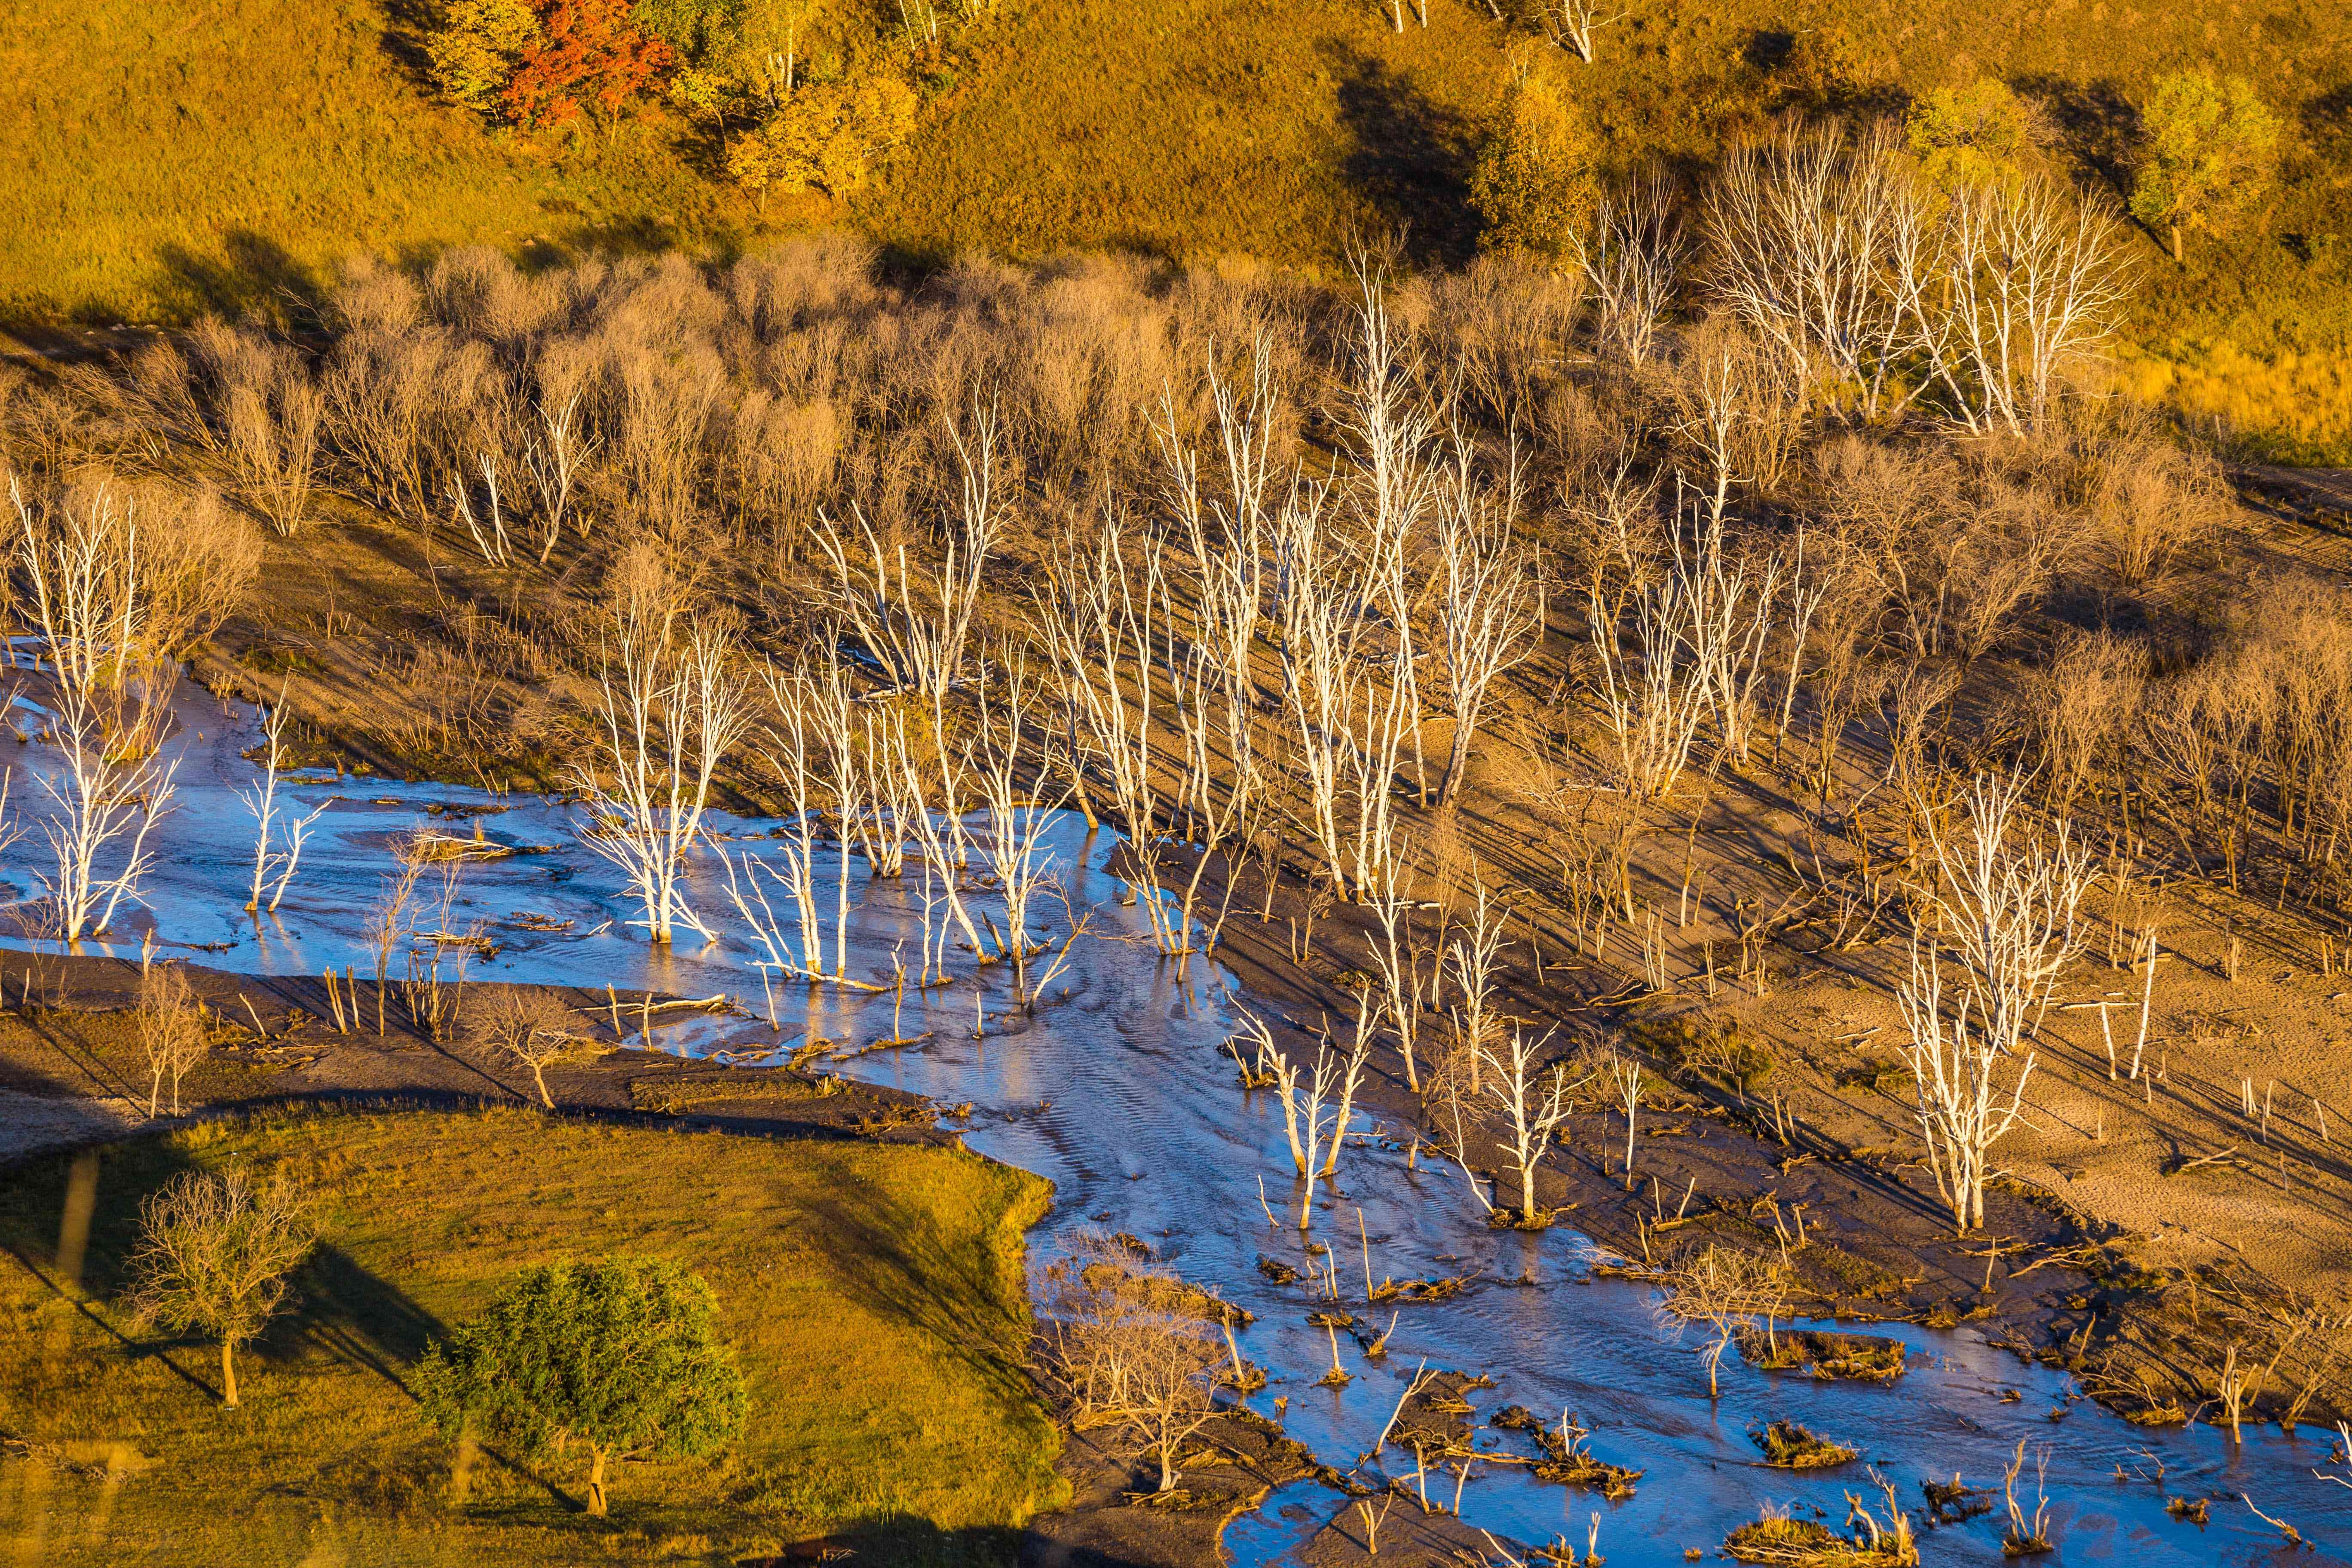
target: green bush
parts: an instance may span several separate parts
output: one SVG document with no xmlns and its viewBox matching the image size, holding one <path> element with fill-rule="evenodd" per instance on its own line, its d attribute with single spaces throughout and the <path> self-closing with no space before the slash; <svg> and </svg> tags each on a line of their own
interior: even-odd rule
<svg viewBox="0 0 2352 1568">
<path fill-rule="evenodd" d="M 443 1344 L 432 1345 L 418 1368 L 416 1382 L 424 1417 L 451 1437 L 468 1430 L 514 1442 L 534 1456 L 579 1445 L 589 1454 L 588 1511 L 600 1516 L 606 1512 L 605 1469 L 611 1460 L 646 1455 L 697 1455 L 723 1447 L 740 1431 L 748 1406 L 744 1380 L 715 1327 L 715 1299 L 705 1282 L 669 1261 L 611 1258 L 593 1263 L 563 1263 L 530 1269 Z"/>
</svg>

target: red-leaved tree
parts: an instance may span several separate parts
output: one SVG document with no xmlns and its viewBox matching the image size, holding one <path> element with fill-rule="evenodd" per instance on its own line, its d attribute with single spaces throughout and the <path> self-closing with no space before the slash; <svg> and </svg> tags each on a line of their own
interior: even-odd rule
<svg viewBox="0 0 2352 1568">
<path fill-rule="evenodd" d="M 669 45 L 637 29 L 631 22 L 627 0 L 535 0 L 543 35 L 527 46 L 501 100 L 516 122 L 530 130 L 562 125 L 584 111 L 593 121 L 607 127 L 627 103 L 655 80 L 673 61 Z"/>
</svg>

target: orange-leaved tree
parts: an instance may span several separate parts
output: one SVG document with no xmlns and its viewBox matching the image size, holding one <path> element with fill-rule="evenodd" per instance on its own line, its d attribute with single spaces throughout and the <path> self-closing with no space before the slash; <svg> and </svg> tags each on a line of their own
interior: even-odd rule
<svg viewBox="0 0 2352 1568">
<path fill-rule="evenodd" d="M 531 130 L 561 125 L 583 114 L 607 130 L 631 100 L 644 92 L 673 62 L 669 45 L 639 30 L 632 22 L 627 0 L 538 0 L 542 36 L 523 47 L 517 69 L 501 96 L 506 110 L 518 123 Z"/>
</svg>

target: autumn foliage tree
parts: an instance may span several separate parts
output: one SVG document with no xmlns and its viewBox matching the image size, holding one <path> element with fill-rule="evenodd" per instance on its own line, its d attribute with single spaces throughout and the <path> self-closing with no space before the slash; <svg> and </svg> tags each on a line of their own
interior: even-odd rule
<svg viewBox="0 0 2352 1568">
<path fill-rule="evenodd" d="M 515 71 L 499 98 L 502 107 L 517 123 L 528 129 L 553 129 L 584 114 L 591 122 L 607 131 L 630 100 L 643 94 L 674 61 L 668 44 L 640 30 L 632 20 L 627 0 L 540 0 L 541 34 L 522 47 Z"/>
<path fill-rule="evenodd" d="M 1558 258 L 1566 255 L 1571 236 L 1584 222 L 1594 201 L 1598 142 L 1585 115 L 1532 59 L 1522 57 L 1502 99 L 1495 128 L 1468 181 L 1470 203 L 1482 220 L 1481 246 L 1486 249 Z"/>
</svg>

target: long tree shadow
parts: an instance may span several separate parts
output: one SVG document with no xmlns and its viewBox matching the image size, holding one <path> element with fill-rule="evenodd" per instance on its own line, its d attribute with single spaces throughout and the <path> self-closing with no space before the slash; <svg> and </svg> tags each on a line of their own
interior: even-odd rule
<svg viewBox="0 0 2352 1568">
<path fill-rule="evenodd" d="M 178 244 L 165 244 L 159 252 L 160 270 L 152 286 L 155 294 L 177 316 L 213 314 L 234 317 L 258 314 L 281 321 L 299 331 L 316 325 L 325 295 L 319 279 L 274 240 L 247 228 L 232 228 L 222 237 L 219 256 L 204 255 Z"/>
<path fill-rule="evenodd" d="M 935 1216 L 900 1203 L 881 1186 L 850 1179 L 840 1191 L 810 1203 L 811 1217 L 840 1243 L 828 1253 L 828 1263 L 857 1297 L 927 1334 L 1000 1399 L 1017 1404 L 1033 1398 L 1033 1389 L 1021 1360 L 1020 1306 L 1006 1295 L 1021 1284 L 1003 1279 L 985 1247 L 957 1244 L 943 1235 Z"/>
<path fill-rule="evenodd" d="M 1343 158 L 1343 173 L 1359 195 L 1388 224 L 1403 231 L 1407 258 L 1417 265 L 1459 265 L 1473 254 L 1478 224 L 1467 202 L 1467 181 L 1476 151 L 1477 128 L 1461 114 L 1432 100 L 1418 86 L 1390 65 L 1341 43 L 1325 48 L 1326 62 L 1339 82 L 1338 109 L 1351 142 Z"/>
</svg>

